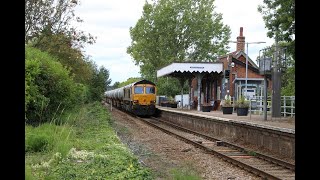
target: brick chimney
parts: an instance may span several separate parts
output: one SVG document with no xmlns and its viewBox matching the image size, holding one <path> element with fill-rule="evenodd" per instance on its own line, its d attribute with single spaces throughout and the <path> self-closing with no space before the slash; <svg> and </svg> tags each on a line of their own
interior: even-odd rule
<svg viewBox="0 0 320 180">
<path fill-rule="evenodd" d="M 241 49 L 244 53 L 245 49 L 245 37 L 243 35 L 243 27 L 240 27 L 240 34 L 237 38 L 237 44 L 236 51 L 241 51 Z"/>
</svg>

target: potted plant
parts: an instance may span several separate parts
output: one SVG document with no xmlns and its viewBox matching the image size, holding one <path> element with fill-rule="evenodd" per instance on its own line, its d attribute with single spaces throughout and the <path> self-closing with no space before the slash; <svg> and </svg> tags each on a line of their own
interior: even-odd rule
<svg viewBox="0 0 320 180">
<path fill-rule="evenodd" d="M 178 102 L 174 101 L 170 101 L 169 104 L 171 104 L 167 107 L 171 106 L 169 107 L 173 108 L 177 108 L 177 106 Z"/>
<path fill-rule="evenodd" d="M 233 106 L 231 102 L 231 97 L 229 96 L 228 95 L 222 104 L 222 108 L 223 114 L 232 114 L 233 112 Z"/>
<path fill-rule="evenodd" d="M 235 107 L 237 110 L 237 115 L 240 116 L 247 116 L 249 107 L 249 102 L 243 97 L 245 96 L 240 96 L 240 97 L 235 103 Z"/>
<path fill-rule="evenodd" d="M 178 102 L 177 102 L 171 97 L 169 97 L 167 103 L 167 107 L 176 108 L 177 108 L 177 106 Z"/>
</svg>

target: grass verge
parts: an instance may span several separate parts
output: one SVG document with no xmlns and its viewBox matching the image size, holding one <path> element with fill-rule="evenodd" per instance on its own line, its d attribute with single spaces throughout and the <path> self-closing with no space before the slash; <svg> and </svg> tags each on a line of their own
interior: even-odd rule
<svg viewBox="0 0 320 180">
<path fill-rule="evenodd" d="M 25 147 L 26 179 L 118 179 L 153 179 L 149 169 L 143 167 L 139 164 L 137 159 L 126 146 L 122 144 L 111 127 L 112 122 L 110 116 L 104 107 L 99 103 L 93 103 L 76 109 L 72 112 L 68 112 L 61 116 L 60 121 L 65 123 L 58 125 L 54 123 L 47 123 L 36 127 L 26 126 Z"/>
</svg>

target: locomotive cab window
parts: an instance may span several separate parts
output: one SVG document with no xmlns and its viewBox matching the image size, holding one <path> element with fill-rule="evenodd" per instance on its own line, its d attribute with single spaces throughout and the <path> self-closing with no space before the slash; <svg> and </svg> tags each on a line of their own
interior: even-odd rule
<svg viewBox="0 0 320 180">
<path fill-rule="evenodd" d="M 155 88 L 153 87 L 146 87 L 146 94 L 155 94 Z"/>
<path fill-rule="evenodd" d="M 139 86 L 135 86 L 134 89 L 134 93 L 137 94 L 143 94 L 143 87 Z"/>
</svg>

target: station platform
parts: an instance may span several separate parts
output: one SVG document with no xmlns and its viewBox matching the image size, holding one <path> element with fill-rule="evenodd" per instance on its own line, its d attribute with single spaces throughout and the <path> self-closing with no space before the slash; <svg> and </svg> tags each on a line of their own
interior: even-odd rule
<svg viewBox="0 0 320 180">
<path fill-rule="evenodd" d="M 237 112 L 233 112 L 233 114 L 223 114 L 222 110 L 211 110 L 210 112 L 206 112 L 198 111 L 195 109 L 190 109 L 190 110 L 186 108 L 182 109 L 178 107 L 178 108 L 165 107 L 159 106 L 155 106 L 160 110 L 176 112 L 198 116 L 216 119 L 224 121 L 229 121 L 238 122 L 244 124 L 248 124 L 261 127 L 284 131 L 289 132 L 294 134 L 295 132 L 295 117 L 283 117 L 275 118 L 268 114 L 267 116 L 267 120 L 264 120 L 264 116 L 263 114 L 257 115 L 259 114 L 250 114 L 250 111 L 247 116 L 237 116 Z"/>
</svg>

